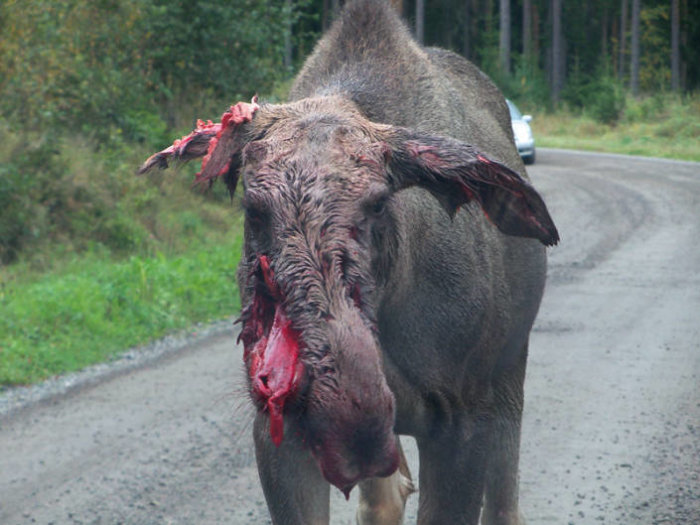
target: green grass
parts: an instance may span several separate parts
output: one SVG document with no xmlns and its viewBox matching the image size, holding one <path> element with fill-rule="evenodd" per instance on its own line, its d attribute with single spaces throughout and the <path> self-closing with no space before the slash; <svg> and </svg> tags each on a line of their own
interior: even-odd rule
<svg viewBox="0 0 700 525">
<path fill-rule="evenodd" d="M 696 161 L 700 161 L 700 96 L 696 95 L 685 100 L 667 95 L 636 100 L 628 97 L 624 112 L 618 123 L 611 125 L 599 123 L 585 113 L 577 115 L 565 110 L 552 113 L 537 113 L 532 121 L 533 130 L 538 146 L 606 152 Z"/>
<path fill-rule="evenodd" d="M 241 250 L 240 222 L 227 242 L 194 244 L 186 253 L 169 258 L 161 254 L 153 256 L 133 256 L 117 262 L 102 254 L 84 254 L 57 271 L 41 275 L 15 275 L 0 285 L 0 385 L 15 385 L 33 383 L 57 374 L 76 370 L 110 358 L 127 348 L 150 341 L 198 322 L 208 322 L 235 314 L 240 308 L 235 273 Z"/>
<path fill-rule="evenodd" d="M 0 387 L 33 383 L 112 358 L 124 350 L 194 325 L 234 315 L 240 309 L 235 277 L 242 241 L 242 219 L 223 184 L 217 184 L 208 192 L 191 185 L 198 164 L 137 177 L 134 171 L 149 154 L 168 145 L 173 138 L 187 132 L 191 124 L 181 124 L 178 131 L 159 132 L 144 142 L 128 142 L 117 129 L 107 142 L 56 130 L 47 135 L 36 131 L 17 131 L 9 122 L 0 119 Z M 215 118 L 216 112 L 202 114 Z"/>
</svg>

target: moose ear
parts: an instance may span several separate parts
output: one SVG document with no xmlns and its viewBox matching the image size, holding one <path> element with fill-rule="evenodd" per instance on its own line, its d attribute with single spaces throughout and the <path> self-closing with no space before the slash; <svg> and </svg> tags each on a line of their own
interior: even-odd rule
<svg viewBox="0 0 700 525">
<path fill-rule="evenodd" d="M 236 171 L 238 155 L 248 141 L 242 129 L 245 123 L 252 121 L 254 114 L 259 108 L 256 96 L 250 104 L 241 102 L 232 106 L 222 116 L 220 122 L 205 121 L 199 120 L 195 129 L 189 135 L 174 141 L 173 145 L 149 157 L 137 172 L 142 175 L 155 167 L 162 169 L 167 168 L 169 161 L 183 162 L 202 157 L 201 171 L 196 175 L 195 183 L 212 183 L 219 177 L 224 177 L 232 194 L 235 188 L 238 176 Z"/>
<path fill-rule="evenodd" d="M 453 139 L 393 127 L 390 141 L 389 182 L 395 191 L 412 186 L 420 186 L 430 191 L 440 202 L 452 217 L 461 205 L 473 200 L 479 203 L 487 217 L 505 234 L 538 239 L 547 247 L 559 242 L 559 235 L 543 200 L 534 188 L 516 172 L 501 163 L 489 158 L 472 146 Z"/>
</svg>

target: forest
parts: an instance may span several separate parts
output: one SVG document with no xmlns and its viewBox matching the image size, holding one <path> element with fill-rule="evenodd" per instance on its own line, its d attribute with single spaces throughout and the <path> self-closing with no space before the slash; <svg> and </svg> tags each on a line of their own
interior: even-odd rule
<svg viewBox="0 0 700 525">
<path fill-rule="evenodd" d="M 636 95 L 663 92 L 693 92 L 700 84 L 700 2 L 693 0 L 592 0 L 583 1 L 543 0 L 445 0 L 441 1 L 403 0 L 396 3 L 420 42 L 454 50 L 471 60 L 494 78 L 507 95 L 520 100 L 526 98 L 550 108 L 564 101 L 573 108 L 606 103 L 600 97 L 621 97 L 623 90 Z M 326 26 L 340 2 L 326 0 L 311 8 L 311 12 L 321 12 L 321 26 Z M 302 43 L 298 48 L 303 56 L 305 47 Z M 611 120 L 619 115 L 611 114 L 604 117 Z"/>
<path fill-rule="evenodd" d="M 52 366 L 39 358 L 39 340 L 53 360 L 60 343 L 50 337 L 81 318 L 91 329 L 78 337 L 98 337 L 105 354 L 194 322 L 213 319 L 236 308 L 235 292 L 214 300 L 206 295 L 214 286 L 233 289 L 240 221 L 222 187 L 205 194 L 185 182 L 195 166 L 140 179 L 133 174 L 145 157 L 191 129 L 196 118 L 217 118 L 230 103 L 259 94 L 265 101 L 282 102 L 293 75 L 342 6 L 342 0 L 5 0 L 0 3 L 0 331 L 13 335 L 4 344 L 0 337 L 0 385 L 46 377 Z M 679 135 L 690 145 L 700 140 L 700 0 L 453 0 L 393 0 L 419 42 L 453 49 L 481 67 L 506 94 L 543 123 L 546 114 L 585 116 L 589 135 L 599 122 L 609 129 L 655 118 L 664 124 L 658 136 L 673 143 Z M 117 306 L 132 337 L 107 344 L 107 336 L 117 333 Z M 59 369 L 83 366 L 63 363 Z M 86 321 L 88 313 L 103 318 Z M 93 282 L 81 281 L 94 273 Z"/>
<path fill-rule="evenodd" d="M 180 0 L 5 0 L 0 6 L 0 117 L 6 122 L 21 122 L 22 128 L 41 129 L 50 123 L 103 140 L 119 129 L 126 140 L 143 140 L 164 124 L 176 124 L 176 106 L 202 106 L 209 100 L 233 100 L 255 92 L 266 93 L 293 75 L 342 4 L 342 0 Z M 419 41 L 452 49 L 473 61 L 498 83 L 507 95 L 518 100 L 528 100 L 551 109 L 561 103 L 575 107 L 612 104 L 613 114 L 601 115 L 611 121 L 624 91 L 640 96 L 664 92 L 691 93 L 700 87 L 700 0 L 506 0 L 394 0 Z"/>
</svg>

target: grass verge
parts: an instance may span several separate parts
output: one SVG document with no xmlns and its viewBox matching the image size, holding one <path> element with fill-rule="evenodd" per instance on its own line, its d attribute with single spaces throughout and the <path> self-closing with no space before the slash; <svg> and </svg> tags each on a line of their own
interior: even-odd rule
<svg viewBox="0 0 700 525">
<path fill-rule="evenodd" d="M 16 385 L 33 383 L 57 374 L 76 370 L 110 358 L 127 348 L 150 341 L 198 322 L 208 322 L 236 313 L 240 307 L 235 275 L 241 249 L 241 231 L 239 223 L 229 241 L 215 243 L 205 242 L 193 246 L 183 254 L 167 257 L 161 253 L 154 256 L 132 256 L 119 262 L 95 253 L 82 255 L 56 272 L 44 274 L 19 276 L 2 284 L 0 290 L 0 380 L 0 385 Z"/>
<path fill-rule="evenodd" d="M 667 95 L 637 100 L 628 97 L 624 112 L 618 123 L 611 125 L 598 122 L 585 113 L 577 114 L 565 110 L 549 114 L 545 113 L 537 113 L 532 121 L 533 130 L 538 146 L 637 155 L 695 161 L 700 161 L 700 96 L 696 95 L 685 100 Z"/>
</svg>

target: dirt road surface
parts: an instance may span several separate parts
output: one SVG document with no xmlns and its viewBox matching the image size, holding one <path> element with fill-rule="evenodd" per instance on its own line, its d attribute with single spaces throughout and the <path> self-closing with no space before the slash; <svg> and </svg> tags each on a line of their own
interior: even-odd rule
<svg viewBox="0 0 700 525">
<path fill-rule="evenodd" d="M 700 524 L 700 164 L 542 150 L 529 173 L 546 198 L 563 240 L 550 252 L 549 282 L 530 345 L 521 463 L 521 506 L 529 524 Z M 242 387 L 241 349 L 235 346 L 233 328 L 183 347 L 145 365 L 106 375 L 102 381 L 78 381 L 63 393 L 16 408 L 0 417 L 0 524 L 50 523 L 159 524 L 264 524 L 269 522 L 255 468 L 250 436 L 251 415 Z M 336 489 L 333 494 L 334 524 L 354 524 L 354 497 L 347 504 Z M 406 523 L 415 523 L 417 496 L 411 496 Z M 415 447 L 406 439 L 413 471 L 417 469 Z"/>
</svg>

